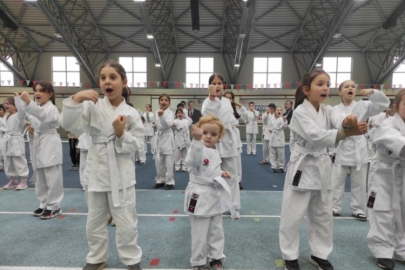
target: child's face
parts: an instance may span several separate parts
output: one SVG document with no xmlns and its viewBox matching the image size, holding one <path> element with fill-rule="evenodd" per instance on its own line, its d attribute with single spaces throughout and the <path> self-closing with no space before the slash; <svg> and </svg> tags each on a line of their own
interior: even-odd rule
<svg viewBox="0 0 405 270">
<path fill-rule="evenodd" d="M 394 104 L 395 109 L 400 117 L 405 120 L 405 95 L 400 102 L 398 107 L 398 109 L 396 104 Z"/>
<path fill-rule="evenodd" d="M 219 77 L 215 77 L 211 83 L 211 85 L 217 86 L 216 87 L 216 96 L 220 97 L 224 86 L 222 81 Z"/>
<path fill-rule="evenodd" d="M 350 81 L 345 82 L 342 87 L 340 91 L 339 90 L 339 95 L 341 96 L 344 101 L 352 101 L 356 95 L 356 85 L 354 81 L 348 80 Z"/>
<path fill-rule="evenodd" d="M 52 93 L 47 93 L 42 91 L 43 89 L 44 88 L 40 85 L 38 83 L 35 87 L 34 93 L 35 101 L 42 106 L 43 105 L 48 102 L 51 98 L 52 97 Z"/>
<path fill-rule="evenodd" d="M 270 113 L 273 114 L 274 114 L 275 110 L 275 108 L 273 107 L 269 107 L 270 109 Z"/>
<path fill-rule="evenodd" d="M 319 103 L 321 103 L 325 102 L 329 94 L 330 90 L 330 79 L 328 75 L 322 73 L 313 79 L 309 89 L 308 88 L 304 86 L 303 89 L 304 94 L 307 96 L 308 101 L 309 101 L 314 105 L 320 106 L 319 105 Z"/>
<path fill-rule="evenodd" d="M 283 111 L 281 107 L 277 107 L 276 110 L 276 114 L 277 116 L 281 116 Z"/>
<path fill-rule="evenodd" d="M 0 117 L 4 117 L 5 113 L 5 110 L 4 109 L 0 109 Z"/>
<path fill-rule="evenodd" d="M 182 119 L 183 117 L 183 112 L 178 111 L 176 115 L 178 119 Z"/>
<path fill-rule="evenodd" d="M 170 102 L 168 98 L 165 96 L 161 97 L 159 100 L 159 104 L 161 108 L 161 109 L 165 110 L 166 109 L 170 106 Z"/>
<path fill-rule="evenodd" d="M 230 100 L 232 104 L 233 100 L 232 95 L 228 93 L 227 94 L 226 93 L 224 97 Z"/>
<path fill-rule="evenodd" d="M 250 105 L 249 103 L 249 108 L 253 110 L 255 109 L 255 106 L 252 102 Z"/>
<path fill-rule="evenodd" d="M 100 72 L 100 86 L 104 95 L 109 99 L 111 103 L 113 103 L 117 102 L 118 104 L 121 103 L 122 99 L 122 90 L 127 84 L 127 79 L 122 80 L 121 76 L 116 70 L 116 69 L 110 66 L 105 66 Z"/>
<path fill-rule="evenodd" d="M 149 112 L 151 111 L 151 107 L 148 105 L 146 105 L 146 111 Z"/>
<path fill-rule="evenodd" d="M 220 129 L 220 128 L 217 124 L 207 123 L 203 123 L 200 128 L 203 130 L 203 134 L 202 139 L 204 141 L 204 145 L 209 148 L 214 148 L 216 143 L 218 142 L 220 134 L 219 135 Z"/>
<path fill-rule="evenodd" d="M 12 114 L 16 112 L 16 108 L 13 104 L 9 103 L 6 99 L 6 101 L 4 101 L 3 105 L 4 105 L 6 112 L 9 112 L 7 113 Z"/>
</svg>

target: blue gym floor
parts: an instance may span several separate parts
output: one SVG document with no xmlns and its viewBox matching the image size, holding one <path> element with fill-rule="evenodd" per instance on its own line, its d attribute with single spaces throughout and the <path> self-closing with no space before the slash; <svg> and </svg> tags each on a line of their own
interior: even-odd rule
<svg viewBox="0 0 405 270">
<path fill-rule="evenodd" d="M 68 152 L 68 144 L 64 143 L 64 174 L 65 196 L 62 202 L 63 216 L 50 220 L 41 220 L 32 216 L 32 212 L 38 205 L 34 189 L 0 191 L 0 226 L 1 230 L 0 245 L 0 270 L 81 269 L 85 264 L 85 258 L 88 251 L 85 230 L 87 208 L 85 202 L 83 192 L 80 187 L 77 171 L 69 171 L 70 163 Z M 258 165 L 262 157 L 260 144 L 256 156 L 242 155 L 243 165 L 243 185 L 246 189 L 241 192 L 242 207 L 240 220 L 231 221 L 230 216 L 224 216 L 224 227 L 226 239 L 225 252 L 227 259 L 224 265 L 226 269 L 284 269 L 279 249 L 278 234 L 284 174 L 275 174 L 270 172 L 270 165 Z M 188 217 L 183 211 L 183 191 L 187 183 L 187 173 L 175 172 L 176 189 L 169 191 L 152 189 L 155 175 L 155 167 L 150 155 L 147 155 L 147 165 L 137 167 L 137 209 L 139 217 L 138 227 L 139 233 L 139 244 L 143 250 L 142 266 L 146 269 L 190 269 L 190 230 Z M 334 249 L 329 259 L 337 270 L 361 270 L 378 269 L 366 243 L 366 238 L 369 228 L 368 222 L 360 222 L 350 217 L 349 202 L 349 194 L 346 194 L 342 217 L 335 219 L 334 240 Z M 309 261 L 310 251 L 306 237 L 306 224 L 302 224 L 300 245 L 301 255 L 300 260 L 301 270 L 317 269 Z M 107 269 L 126 269 L 119 259 L 115 246 L 114 227 L 108 226 L 110 234 L 109 256 Z M 4 172 L 0 172 L 0 185 L 6 184 Z M 397 264 L 396 269 L 405 269 L 404 265 Z M 290 158 L 288 148 L 286 148 L 286 159 Z"/>
</svg>

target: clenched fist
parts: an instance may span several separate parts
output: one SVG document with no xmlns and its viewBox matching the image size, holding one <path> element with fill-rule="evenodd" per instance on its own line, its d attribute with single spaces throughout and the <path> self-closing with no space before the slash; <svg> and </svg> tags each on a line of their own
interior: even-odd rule
<svg viewBox="0 0 405 270">
<path fill-rule="evenodd" d="M 117 137 L 120 138 L 123 134 L 125 129 L 126 119 L 125 115 L 119 115 L 113 122 L 112 124 L 115 131 Z"/>
</svg>

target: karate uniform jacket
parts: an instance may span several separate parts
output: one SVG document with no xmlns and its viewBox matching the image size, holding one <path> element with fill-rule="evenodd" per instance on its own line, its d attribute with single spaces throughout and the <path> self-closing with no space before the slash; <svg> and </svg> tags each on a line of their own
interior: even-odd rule
<svg viewBox="0 0 405 270">
<path fill-rule="evenodd" d="M 162 154 L 173 154 L 175 145 L 174 144 L 174 134 L 172 129 L 174 121 L 174 114 L 170 109 L 166 109 L 161 117 L 158 115 L 158 111 L 156 111 L 156 122 L 155 122 L 157 129 L 156 144 L 156 148 L 155 153 Z"/>
<path fill-rule="evenodd" d="M 272 147 L 284 147 L 285 145 L 285 136 L 284 129 L 286 129 L 288 124 L 288 122 L 283 120 L 283 117 L 280 116 L 278 119 L 274 118 L 272 123 L 273 129 L 272 135 L 270 141 L 271 148 Z"/>
<path fill-rule="evenodd" d="M 270 141 L 272 135 L 273 134 L 269 132 L 269 129 L 271 129 L 272 118 L 275 117 L 271 114 L 267 114 L 269 113 L 265 112 L 262 117 L 263 125 L 263 129 L 262 134 L 263 132 L 263 138 L 264 140 L 268 140 Z"/>
<path fill-rule="evenodd" d="M 189 127 L 192 123 L 192 119 L 187 116 L 185 116 L 187 117 L 180 120 L 181 119 L 175 119 L 174 122 L 177 126 L 173 127 L 174 133 L 175 143 L 176 149 L 180 150 L 186 148 L 190 145 L 189 130 L 188 132 Z"/>
<path fill-rule="evenodd" d="M 257 117 L 259 116 L 259 112 L 257 111 L 252 112 L 252 111 L 249 110 L 247 113 L 247 117 L 246 132 L 248 134 L 258 134 L 258 128 Z"/>
<path fill-rule="evenodd" d="M 145 136 L 154 136 L 154 130 L 152 126 L 155 121 L 155 117 L 153 113 L 154 112 L 145 112 L 144 111 L 143 116 L 145 120 L 144 124 L 145 130 Z M 148 121 L 147 114 L 149 114 L 149 119 Z"/>
<path fill-rule="evenodd" d="M 18 156 L 25 155 L 25 145 L 23 137 L 22 138 L 22 133 L 25 127 L 24 124 L 26 114 L 22 111 L 18 111 L 12 115 L 5 116 L 5 132 L 3 138 L 3 148 L 5 156 Z M 19 97 L 15 97 L 15 100 L 19 99 Z"/>
</svg>

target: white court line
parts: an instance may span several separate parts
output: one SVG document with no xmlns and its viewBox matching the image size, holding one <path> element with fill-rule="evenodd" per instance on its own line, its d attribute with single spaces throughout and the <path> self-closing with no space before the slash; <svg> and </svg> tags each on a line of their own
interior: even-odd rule
<svg viewBox="0 0 405 270">
<path fill-rule="evenodd" d="M 30 266 L 26 267 L 20 266 L 0 266 L 0 270 L 81 270 L 84 268 L 66 267 L 38 267 Z M 185 270 L 183 269 L 177 269 L 173 268 L 165 269 L 158 268 L 154 268 L 152 269 L 165 270 Z M 125 268 L 103 268 L 106 270 L 122 270 Z M 144 270 L 148 270 L 148 268 L 143 268 Z"/>
<path fill-rule="evenodd" d="M 173 190 L 155 189 L 136 189 L 136 191 L 143 191 L 160 192 L 181 192 L 185 190 Z M 270 193 L 274 192 L 275 193 L 279 192 L 283 192 L 282 190 L 280 191 L 275 191 L 249 190 L 241 190 L 242 193 L 258 193 L 262 192 L 266 193 Z M 64 190 L 80 190 L 84 192 L 82 189 L 83 188 L 64 188 Z M 26 188 L 29 190 L 35 190 L 35 188 Z M 0 188 L 0 190 L 3 190 L 3 188 Z"/>
<path fill-rule="evenodd" d="M 184 214 L 139 214 L 136 216 L 141 217 L 187 217 L 190 215 Z M 278 215 L 241 215 L 241 218 L 279 218 L 282 216 Z M 10 212 L 0 211 L 0 215 L 32 215 L 32 212 Z M 62 215 L 71 216 L 87 216 L 87 213 L 62 213 Z M 357 218 L 351 217 L 336 217 L 333 219 L 337 219 L 348 220 L 355 219 Z M 230 215 L 222 215 L 225 217 L 230 217 Z"/>
</svg>

